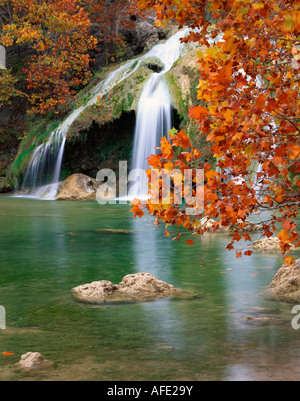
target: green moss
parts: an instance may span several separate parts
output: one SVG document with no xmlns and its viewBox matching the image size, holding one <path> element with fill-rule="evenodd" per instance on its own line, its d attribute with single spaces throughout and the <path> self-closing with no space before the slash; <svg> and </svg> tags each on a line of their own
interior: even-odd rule
<svg viewBox="0 0 300 401">
<path fill-rule="evenodd" d="M 151 75 L 152 71 L 145 66 L 140 66 L 136 71 L 125 80 L 119 84 L 116 85 L 97 102 L 97 103 L 86 108 L 72 125 L 68 133 L 68 141 L 77 140 L 85 133 L 89 131 L 90 127 L 95 123 L 100 127 L 119 118 L 123 112 L 136 111 L 137 106 L 140 94 L 142 91 L 145 80 Z"/>
<path fill-rule="evenodd" d="M 175 77 L 172 73 L 168 72 L 165 76 L 171 97 L 173 105 L 176 109 L 179 114 L 180 119 L 183 120 L 187 119 L 188 115 L 189 103 L 189 95 L 184 95 L 181 90 Z"/>
<path fill-rule="evenodd" d="M 17 155 L 13 163 L 8 169 L 5 184 L 9 184 L 12 186 L 14 186 L 16 180 L 21 177 L 24 173 L 37 146 L 44 142 L 48 140 L 50 134 L 57 128 L 61 121 L 53 121 L 49 122 L 46 118 L 32 123 L 28 132 L 25 132 L 22 141 L 21 141 Z"/>
</svg>

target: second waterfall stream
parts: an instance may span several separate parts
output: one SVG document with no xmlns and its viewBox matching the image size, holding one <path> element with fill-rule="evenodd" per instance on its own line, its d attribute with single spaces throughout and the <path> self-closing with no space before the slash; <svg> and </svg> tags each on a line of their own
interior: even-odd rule
<svg viewBox="0 0 300 401">
<path fill-rule="evenodd" d="M 145 84 L 138 104 L 134 139 L 133 158 L 131 164 L 131 169 L 148 169 L 146 158 L 155 153 L 155 149 L 160 143 L 160 138 L 167 135 L 168 130 L 172 128 L 172 106 L 167 85 L 164 78 L 164 74 L 171 69 L 174 63 L 185 51 L 185 45 L 181 43 L 180 38 L 188 35 L 188 29 L 177 32 L 164 43 L 155 45 L 152 49 L 142 56 L 131 60 L 112 72 L 92 89 L 89 100 L 86 105 L 78 108 L 71 113 L 50 135 L 48 141 L 38 146 L 34 152 L 24 177 L 19 196 L 23 196 L 49 200 L 54 200 L 57 194 L 67 134 L 71 125 L 86 108 L 96 103 L 98 99 L 104 95 L 116 85 L 126 79 L 138 69 L 142 61 L 150 57 L 157 57 L 163 65 L 162 71 L 158 73 L 154 72 Z M 146 180 L 139 185 L 139 195 L 147 194 L 147 184 Z"/>
</svg>

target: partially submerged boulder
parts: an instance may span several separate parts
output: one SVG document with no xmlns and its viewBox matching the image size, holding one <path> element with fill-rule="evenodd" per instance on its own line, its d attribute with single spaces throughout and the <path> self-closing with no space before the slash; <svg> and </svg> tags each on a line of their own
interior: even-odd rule
<svg viewBox="0 0 300 401">
<path fill-rule="evenodd" d="M 269 237 L 271 238 L 266 238 L 258 240 L 253 242 L 253 249 L 260 250 L 275 250 L 280 251 L 280 244 L 279 246 L 280 240 L 276 237 Z"/>
<path fill-rule="evenodd" d="M 55 200 L 74 201 L 85 201 L 96 200 L 96 194 L 99 187 L 102 183 L 92 178 L 80 173 L 74 174 L 70 176 L 65 180 L 60 183 L 58 189 L 58 193 Z"/>
<path fill-rule="evenodd" d="M 166 297 L 176 293 L 177 291 L 174 286 L 166 283 L 156 278 L 156 276 L 149 273 L 142 272 L 140 273 L 126 275 L 120 283 L 116 285 L 109 281 L 104 280 L 100 281 L 95 281 L 88 284 L 84 284 L 76 287 L 71 290 L 72 294 L 77 300 L 89 303 L 103 303 L 109 301 L 114 302 L 130 300 L 142 300 L 151 298 L 152 299 Z"/>
<path fill-rule="evenodd" d="M 17 368 L 21 370 L 29 371 L 36 370 L 43 370 L 52 367 L 54 364 L 54 362 L 46 360 L 39 352 L 27 352 L 26 354 L 22 355 L 20 360 L 16 365 Z"/>
<path fill-rule="evenodd" d="M 108 298 L 113 295 L 117 288 L 112 282 L 105 280 L 96 281 L 86 284 L 80 285 L 76 287 L 71 290 L 75 298 L 79 300 L 84 302 L 95 303 L 100 303 Z"/>
<path fill-rule="evenodd" d="M 271 282 L 270 287 L 274 295 L 284 300 L 296 301 L 296 302 L 300 300 L 300 259 L 297 259 L 293 264 L 289 266 L 284 264 L 278 271 Z"/>
<path fill-rule="evenodd" d="M 239 220 L 236 224 L 227 226 L 221 225 L 216 229 L 216 232 L 228 232 L 233 230 L 236 229 L 240 231 L 246 231 L 250 232 L 259 231 L 261 230 L 261 225 L 245 220 L 246 221 Z M 214 230 L 214 228 L 216 221 L 213 219 L 206 216 L 199 220 L 195 226 L 195 230 L 200 228 L 205 229 L 210 232 Z"/>
<path fill-rule="evenodd" d="M 126 275 L 123 279 L 118 285 L 118 289 L 120 293 L 133 297 L 155 296 L 163 294 L 171 294 L 177 292 L 174 286 L 166 283 L 156 278 L 153 274 L 141 272 L 143 273 L 132 274 Z"/>
</svg>

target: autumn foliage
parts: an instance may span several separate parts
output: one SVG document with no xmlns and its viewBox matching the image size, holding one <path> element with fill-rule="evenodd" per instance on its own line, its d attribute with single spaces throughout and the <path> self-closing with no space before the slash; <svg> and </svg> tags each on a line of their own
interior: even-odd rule
<svg viewBox="0 0 300 401">
<path fill-rule="evenodd" d="M 30 0 L 26 1 L 20 0 L 12 0 L 8 2 L 11 6 L 9 20 L 3 25 L 2 30 L 1 44 L 7 47 L 14 45 L 30 45 L 33 51 L 29 64 L 23 69 L 27 76 L 27 84 L 29 91 L 28 97 L 32 105 L 31 112 L 44 114 L 68 102 L 74 93 L 74 87 L 86 83 L 90 75 L 89 65 L 90 59 L 88 51 L 96 45 L 94 38 L 90 36 L 90 21 L 83 9 L 79 7 L 75 0 L 60 0 L 50 1 Z"/>
<path fill-rule="evenodd" d="M 211 0 L 180 1 L 140 0 L 141 8 L 152 7 L 156 10 L 159 25 L 175 20 L 180 26 L 187 25 L 195 29 L 185 41 L 197 41 L 202 50 L 198 52 L 200 79 L 197 87 L 199 103 L 190 109 L 190 117 L 196 121 L 199 127 L 199 135 L 205 135 L 211 146 L 217 166 L 198 164 L 198 168 L 204 168 L 206 181 L 204 213 L 200 216 L 187 217 L 182 206 L 151 205 L 151 200 L 147 207 L 149 212 L 168 225 L 179 225 L 200 235 L 208 228 L 195 224 L 203 216 L 216 219 L 215 230 L 221 225 L 236 227 L 231 243 L 226 247 L 231 250 L 236 242 L 241 240 L 252 241 L 251 234 L 243 231 L 247 220 L 253 214 L 259 215 L 263 226 L 262 236 L 270 237 L 277 232 L 282 251 L 285 255 L 288 264 L 294 259 L 288 255 L 291 245 L 299 246 L 299 229 L 296 223 L 300 201 L 300 100 L 299 93 L 300 71 L 300 1 L 275 1 Z M 181 132 L 167 143 L 163 139 L 161 151 L 157 156 L 150 156 L 149 163 L 152 167 L 162 166 L 172 158 L 172 163 L 185 164 L 188 168 L 197 167 L 194 155 L 196 150 L 182 142 L 183 133 Z M 178 157 L 172 151 L 179 145 L 182 149 Z M 142 207 L 136 201 L 132 211 Z M 247 248 L 244 253 L 248 255 L 252 252 Z M 186 159 L 187 152 L 193 156 Z M 243 255 L 239 250 L 237 256 Z"/>
<path fill-rule="evenodd" d="M 85 10 L 87 11 L 91 21 L 97 27 L 99 39 L 98 47 L 104 46 L 103 50 L 107 56 L 115 56 L 117 49 L 122 48 L 125 44 L 121 31 L 133 29 L 137 18 L 146 19 L 152 11 L 146 9 L 142 10 L 137 4 L 137 1 L 127 0 L 115 0 L 111 1 L 103 0 L 83 0 L 82 2 L 85 6 Z"/>
<path fill-rule="evenodd" d="M 64 111 L 74 98 L 76 91 L 87 84 L 92 75 L 93 60 L 91 56 L 92 52 L 101 50 L 107 56 L 114 55 L 117 47 L 124 44 L 120 32 L 122 28 L 130 28 L 134 23 L 135 16 L 145 17 L 150 13 L 137 8 L 137 1 L 81 0 L 0 0 L 0 44 L 7 48 L 13 46 L 27 46 L 30 55 L 22 61 L 24 65 L 23 71 L 26 75 L 27 87 L 23 94 L 31 103 L 30 113 L 41 114 Z M 12 75 L 2 74 L 2 80 L 5 84 L 5 95 L 3 101 L 10 95 L 9 87 L 14 88 L 17 84 L 12 79 Z M 92 25 L 97 33 L 97 40 L 91 33 Z"/>
</svg>

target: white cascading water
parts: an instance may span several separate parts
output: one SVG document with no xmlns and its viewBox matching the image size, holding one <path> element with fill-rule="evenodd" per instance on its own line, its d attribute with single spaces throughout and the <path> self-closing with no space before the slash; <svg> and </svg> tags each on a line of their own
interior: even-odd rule
<svg viewBox="0 0 300 401">
<path fill-rule="evenodd" d="M 136 197 L 140 199 L 147 199 L 148 189 L 148 180 L 145 172 L 149 167 L 147 159 L 151 154 L 157 154 L 156 148 L 159 147 L 161 137 L 168 136 L 168 132 L 172 127 L 172 106 L 168 88 L 164 76 L 165 73 L 170 70 L 176 60 L 182 55 L 185 48 L 183 44 L 180 42 L 180 38 L 188 34 L 188 30 L 184 30 L 171 37 L 165 44 L 157 45 L 149 52 L 148 56 L 155 56 L 163 63 L 164 67 L 160 73 L 153 73 L 145 85 L 138 104 L 136 125 L 134 139 L 133 155 L 129 179 L 135 183 L 130 187 L 129 192 L 128 199 L 132 199 Z"/>
<path fill-rule="evenodd" d="M 160 136 L 166 135 L 171 126 L 171 104 L 167 87 L 163 77 L 164 73 L 168 71 L 181 55 L 185 45 L 180 43 L 180 38 L 187 35 L 188 29 L 178 32 L 164 43 L 154 46 L 149 52 L 138 58 L 129 61 L 119 68 L 108 75 L 106 79 L 97 84 L 91 91 L 91 96 L 86 105 L 74 110 L 58 128 L 52 132 L 47 142 L 40 145 L 35 150 L 28 166 L 20 192 L 17 196 L 28 197 L 51 200 L 55 199 L 57 193 L 67 133 L 71 125 L 86 108 L 93 104 L 116 85 L 124 80 L 136 71 L 144 59 L 151 57 L 158 57 L 164 65 L 162 72 L 153 74 L 145 85 L 138 107 L 138 114 L 135 137 L 133 168 L 145 168 L 146 158 L 155 151 L 155 147 L 159 145 Z"/>
<path fill-rule="evenodd" d="M 133 155 L 131 167 L 130 180 L 136 183 L 129 189 L 129 198 L 139 197 L 140 199 L 147 197 L 148 189 L 148 180 L 145 172 L 150 167 L 146 159 L 152 154 L 157 154 L 156 148 L 160 143 L 160 138 L 167 135 L 168 131 L 172 128 L 172 107 L 168 89 L 162 74 L 153 74 L 145 85 L 138 105 L 136 125 L 133 151 Z"/>
</svg>

